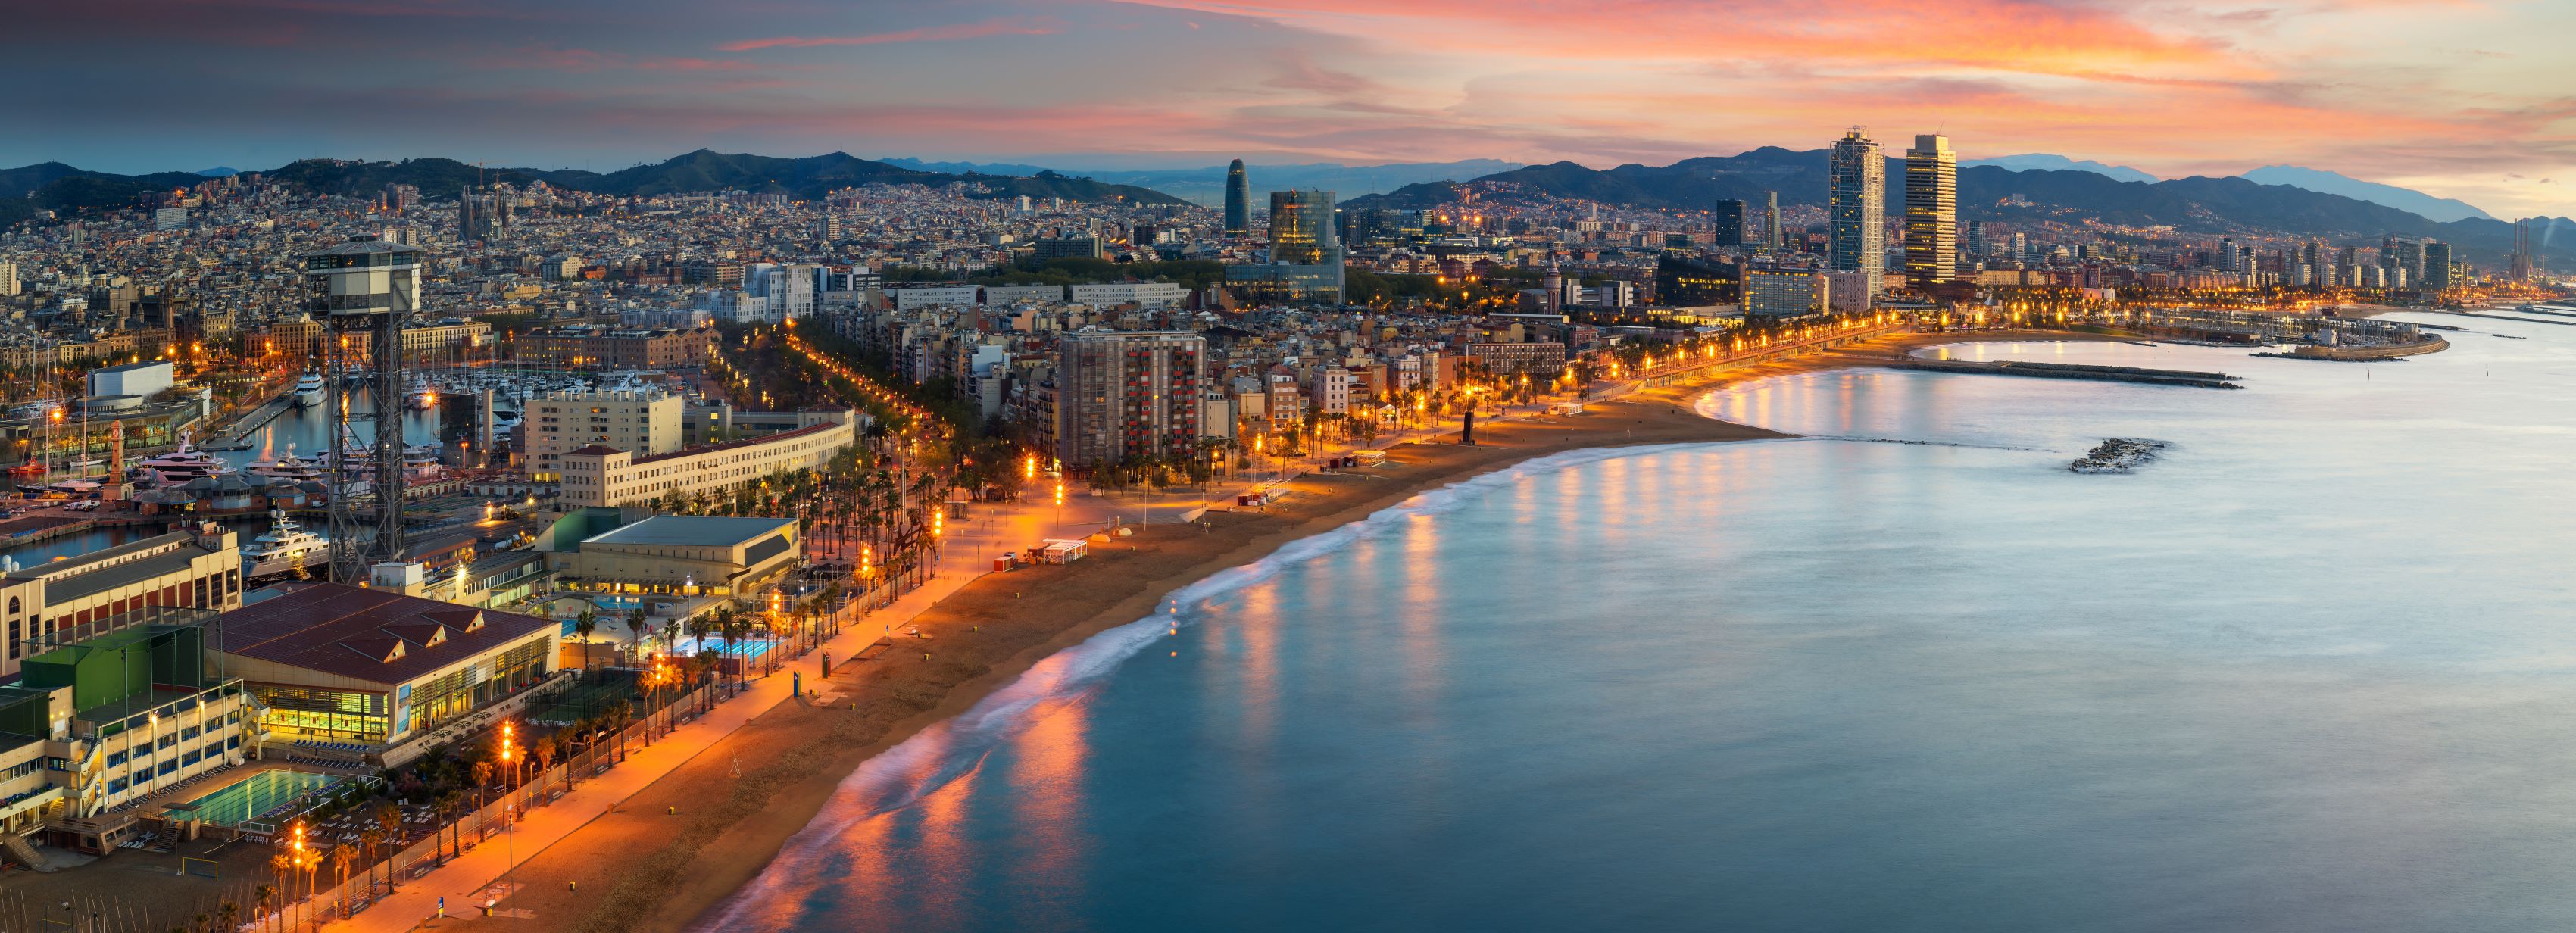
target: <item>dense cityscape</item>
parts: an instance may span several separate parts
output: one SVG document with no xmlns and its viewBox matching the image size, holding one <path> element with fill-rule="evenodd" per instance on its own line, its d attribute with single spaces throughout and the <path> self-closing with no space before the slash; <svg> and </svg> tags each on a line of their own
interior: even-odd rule
<svg viewBox="0 0 2576 933">
<path fill-rule="evenodd" d="M 1705 4 L 1541 11 L 1255 2 L 728 8 L 414 2 L 286 7 L 219 2 L 26 13 L 0 199 L 0 932 L 1075 930 L 2555 929 L 2574 919 L 2559 607 L 2576 277 L 2559 188 L 2569 153 L 2557 9 L 2512 2 L 2444 13 L 1993 4 L 1752 16 Z"/>
</svg>

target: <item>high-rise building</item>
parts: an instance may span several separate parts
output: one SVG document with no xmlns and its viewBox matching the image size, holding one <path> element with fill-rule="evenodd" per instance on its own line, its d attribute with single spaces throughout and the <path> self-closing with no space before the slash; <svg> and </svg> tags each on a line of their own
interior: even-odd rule
<svg viewBox="0 0 2576 933">
<path fill-rule="evenodd" d="M 1904 216 L 1907 284 L 1918 290 L 1952 280 L 1957 265 L 1956 234 L 1956 156 L 1944 134 L 1917 135 L 1914 148 L 1907 153 Z"/>
<path fill-rule="evenodd" d="M 1275 263 L 1319 264 L 1339 261 L 1340 249 L 1334 223 L 1334 192 L 1309 189 L 1271 193 L 1269 232 L 1271 261 Z"/>
<path fill-rule="evenodd" d="M 1765 191 L 1765 208 L 1763 220 L 1763 233 L 1760 245 L 1762 251 L 1766 253 L 1775 253 L 1782 248 L 1782 230 L 1777 191 Z"/>
<path fill-rule="evenodd" d="M 1974 259 L 1981 259 L 1986 256 L 1988 244 L 1986 240 L 1983 221 L 1972 221 L 1967 224 L 1965 249 L 1968 256 Z"/>
<path fill-rule="evenodd" d="M 1238 158 L 1231 162 L 1227 172 L 1224 207 L 1224 220 L 1225 232 L 1230 235 L 1242 235 L 1249 232 L 1249 191 L 1248 178 L 1244 163 Z"/>
<path fill-rule="evenodd" d="M 1345 282 L 1344 254 L 1336 228 L 1335 193 L 1312 189 L 1272 192 L 1269 225 L 1269 262 L 1227 266 L 1228 280 L 1266 300 L 1341 301 Z"/>
<path fill-rule="evenodd" d="M 2516 282 L 2528 281 L 2532 276 L 2535 266 L 2531 235 L 2532 221 L 2517 219 L 2513 224 L 2512 252 L 2509 261 L 2509 279 Z"/>
<path fill-rule="evenodd" d="M 419 188 L 415 185 L 396 183 L 390 183 L 386 186 L 384 201 L 387 208 L 397 213 L 418 207 L 420 196 Z"/>
<path fill-rule="evenodd" d="M 1193 331 L 1103 331 L 1086 328 L 1059 340 L 1056 373 L 1055 457 L 1070 468 L 1084 468 L 1152 455 L 1196 454 L 1198 442 L 1205 432 L 1198 422 L 1204 390 L 1201 368 L 1205 353 L 1205 338 Z"/>
<path fill-rule="evenodd" d="M 10 263 L 0 262 L 0 296 L 14 296 L 20 292 L 20 286 L 17 267 Z"/>
<path fill-rule="evenodd" d="M 2009 247 L 2011 260 L 2020 261 L 2026 260 L 2029 256 L 2029 244 L 2026 233 L 2016 232 L 2011 235 Z"/>
<path fill-rule="evenodd" d="M 1874 300 L 1881 292 L 1885 260 L 1885 221 L 1886 167 L 1881 147 L 1859 127 L 1854 127 L 1832 145 L 1829 158 L 1828 263 L 1833 270 L 1863 272 Z"/>
<path fill-rule="evenodd" d="M 2213 256 L 2213 265 L 2223 271 L 2240 271 L 2237 266 L 2237 251 L 2233 237 L 2223 237 L 2217 250 Z"/>
<path fill-rule="evenodd" d="M 2423 290 L 2438 291 L 2453 287 L 2456 282 L 2456 272 L 2454 264 L 2452 246 L 2444 242 L 2427 240 L 2423 245 L 2424 267 L 2420 280 Z"/>
<path fill-rule="evenodd" d="M 1716 202 L 1712 215 L 1713 245 L 1720 247 L 1741 247 L 1745 242 L 1744 232 L 1746 201 L 1731 199 L 1720 199 Z"/>
</svg>

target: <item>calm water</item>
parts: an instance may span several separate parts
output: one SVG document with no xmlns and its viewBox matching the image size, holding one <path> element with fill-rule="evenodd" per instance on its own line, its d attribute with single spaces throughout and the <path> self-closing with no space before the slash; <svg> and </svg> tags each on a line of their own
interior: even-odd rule
<svg viewBox="0 0 2576 933">
<path fill-rule="evenodd" d="M 2576 328 L 2477 322 L 2530 340 L 2461 335 L 2450 353 L 2377 366 L 2269 360 L 2213 349 L 2029 343 L 1952 350 L 2223 370 L 2248 376 L 2243 392 L 1861 370 L 1767 380 L 1707 400 L 1705 411 L 1829 439 L 1570 454 L 1438 493 L 1175 594 L 1178 613 L 1107 633 L 1048 662 L 979 708 L 872 761 L 710 930 L 2559 930 L 2576 924 L 2576 635 L 2568 621 L 2569 467 L 2576 449 Z M 2132 476 L 2074 476 L 2063 464 L 2105 435 L 2172 441 L 2165 459 Z"/>
</svg>

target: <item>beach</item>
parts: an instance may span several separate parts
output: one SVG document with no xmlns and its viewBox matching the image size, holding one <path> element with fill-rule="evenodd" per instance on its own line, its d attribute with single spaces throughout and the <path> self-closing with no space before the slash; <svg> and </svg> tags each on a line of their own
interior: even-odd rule
<svg viewBox="0 0 2576 933">
<path fill-rule="evenodd" d="M 908 622 L 928 638 L 897 637 L 897 646 L 868 662 L 840 662 L 827 682 L 816 679 L 818 658 L 796 662 L 821 704 L 782 702 L 601 817 L 525 862 L 517 876 L 537 880 L 505 901 L 502 917 L 444 920 L 444 926 L 527 926 L 585 931 L 686 930 L 761 870 L 863 761 L 932 724 L 957 715 L 1043 659 L 1104 630 L 1150 615 L 1165 594 L 1224 569 L 1250 563 L 1288 543 L 1356 520 L 1422 492 L 1546 454 L 1586 448 L 1778 438 L 1786 435 L 1702 417 L 1690 408 L 1695 397 L 1729 382 L 1852 365 L 1930 344 L 1985 340 L 2111 338 L 2039 332 L 1978 332 L 1895 336 L 1846 351 L 1728 370 L 1594 404 L 1586 414 L 1478 422 L 1475 447 L 1455 445 L 1456 436 L 1392 448 L 1385 466 L 1298 477 L 1288 497 L 1262 511 L 1212 511 L 1199 525 L 1157 524 L 1099 546 L 1081 562 L 983 575 Z"/>
</svg>

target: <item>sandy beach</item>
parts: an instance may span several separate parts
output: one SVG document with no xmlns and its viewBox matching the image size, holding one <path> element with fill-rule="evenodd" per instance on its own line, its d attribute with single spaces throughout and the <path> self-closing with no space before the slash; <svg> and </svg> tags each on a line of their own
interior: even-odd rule
<svg viewBox="0 0 2576 933">
<path fill-rule="evenodd" d="M 1723 371 L 1685 383 L 1636 392 L 1577 416 L 1479 423 L 1476 447 L 1436 442 L 1395 447 L 1386 466 L 1296 479 L 1290 497 L 1262 512 L 1211 512 L 1204 526 L 1156 525 L 1102 547 L 1080 563 L 984 575 L 912 620 L 928 639 L 906 640 L 873 661 L 843 664 L 818 684 L 815 658 L 798 662 L 809 686 L 829 704 L 781 703 L 605 815 L 525 862 L 518 876 L 542 880 L 512 895 L 501 918 L 449 919 L 436 925 L 596 932 L 685 930 L 761 870 L 863 761 L 933 723 L 957 715 L 1040 660 L 1099 632 L 1151 614 L 1164 594 L 1221 570 L 1255 561 L 1286 543 L 1366 516 L 1418 493 L 1537 456 L 1583 448 L 1777 438 L 1776 432 L 1703 418 L 1690 409 L 1696 397 L 1724 384 L 1775 375 L 1868 364 L 1870 359 L 1938 343 L 2026 339 L 2110 339 L 2082 333 L 1990 332 L 1892 336 L 1845 351 Z"/>
</svg>

